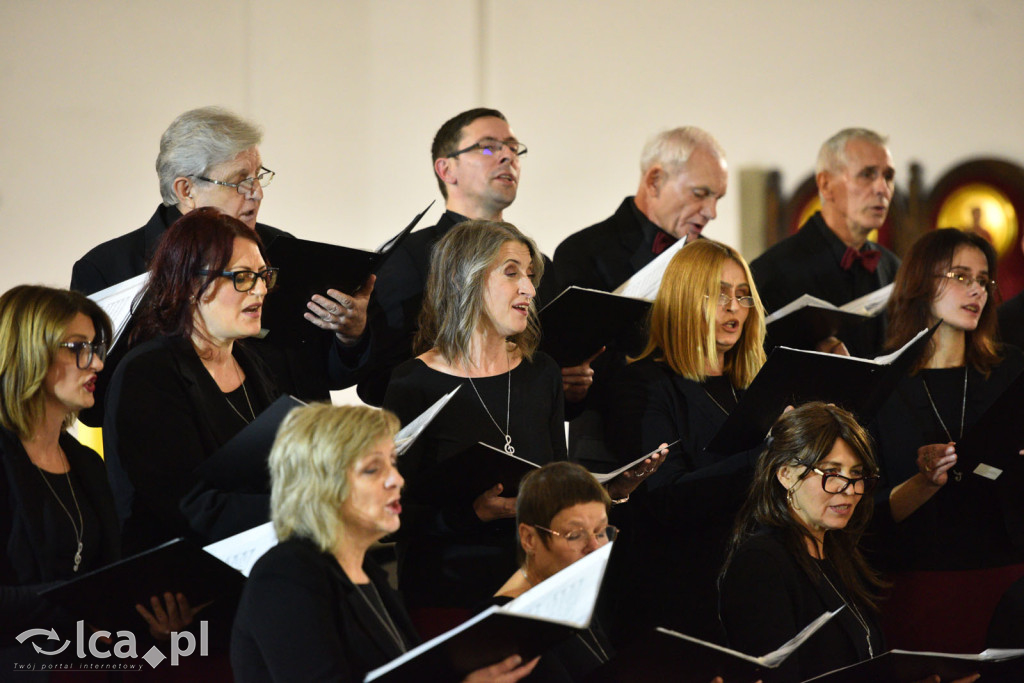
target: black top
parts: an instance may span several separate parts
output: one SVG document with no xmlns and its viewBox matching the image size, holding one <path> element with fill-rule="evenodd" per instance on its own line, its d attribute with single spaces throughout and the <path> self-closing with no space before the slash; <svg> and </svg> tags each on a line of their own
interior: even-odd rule
<svg viewBox="0 0 1024 683">
<path fill-rule="evenodd" d="M 189 537 L 203 544 L 246 530 L 268 520 L 269 491 L 257 494 L 207 490 L 193 470 L 247 424 L 235 410 L 250 418 L 244 395 L 232 404 L 203 365 L 191 343 L 180 337 L 159 337 L 134 348 L 118 366 L 111 381 L 103 430 L 105 457 L 123 525 L 125 554 L 137 552 L 178 536 Z M 246 374 L 245 385 L 253 411 L 258 416 L 276 397 L 276 391 L 259 366 L 259 359 L 247 350 L 243 341 L 233 344 L 233 354 Z M 186 511 L 181 509 L 182 503 L 191 503 Z"/>
<path fill-rule="evenodd" d="M 418 643 L 418 637 L 396 593 L 388 584 L 386 574 L 368 557 L 362 567 L 386 610 L 385 614 L 347 576 L 332 554 L 321 552 L 312 542 L 298 538 L 289 538 L 268 551 L 254 566 L 245 586 L 235 619 L 231 647 L 231 662 L 235 679 L 240 683 L 272 681 L 362 681 L 366 673 L 387 663 Z M 389 633 L 388 625 L 396 628 L 405 646 L 401 648 Z"/>
<path fill-rule="evenodd" d="M 555 291 L 559 292 L 572 285 L 605 291 L 613 291 L 656 257 L 651 251 L 655 236 L 659 229 L 643 215 L 635 205 L 634 197 L 626 197 L 612 216 L 601 222 L 570 235 L 556 249 L 553 259 L 556 285 Z"/>
<path fill-rule="evenodd" d="M 78 573 L 73 571 L 73 558 L 78 544 L 69 520 L 40 476 L 40 470 L 31 462 L 20 441 L 13 432 L 0 427 L 0 542 L 3 552 L 0 556 L 0 632 L 3 636 L 2 647 L 14 643 L 6 639 L 29 627 L 60 626 L 53 610 L 36 595 L 37 590 L 54 583 L 67 580 L 115 561 L 118 557 L 120 538 L 113 500 L 101 457 L 66 433 L 61 434 L 60 442 L 71 468 L 69 474 L 86 527 L 83 542 L 83 558 Z M 77 510 L 67 490 L 67 476 L 44 474 L 63 499 L 78 525 Z"/>
<path fill-rule="evenodd" d="M 503 448 L 506 411 L 510 416 L 509 431 L 516 455 L 539 465 L 566 458 L 563 418 L 563 398 L 560 371 L 552 359 L 538 351 L 531 362 L 523 361 L 509 373 L 472 379 L 478 394 L 466 378 L 435 371 L 416 358 L 396 367 L 384 404 L 406 424 L 455 387 L 462 387 L 398 463 L 407 485 L 403 494 L 403 522 L 399 540 L 399 587 L 409 606 L 454 607 L 473 608 L 489 597 L 516 568 L 514 519 L 480 522 L 472 507 L 473 498 L 453 501 L 442 509 L 424 502 L 426 495 L 419 490 L 432 466 L 480 441 Z M 502 429 L 496 427 L 482 405 L 481 399 Z"/>
<path fill-rule="evenodd" d="M 661 443 L 681 442 L 670 450 L 665 463 L 630 497 L 628 531 L 621 540 L 629 544 L 622 582 L 618 593 L 629 596 L 619 607 L 617 642 L 656 626 L 666 626 L 706 640 L 721 641 L 717 618 L 716 579 L 724 558 L 725 546 L 735 515 L 745 499 L 755 461 L 762 447 L 737 454 L 717 454 L 705 449 L 720 428 L 742 392 L 733 390 L 727 376 L 712 377 L 702 384 L 675 374 L 667 364 L 646 358 L 629 365 L 613 380 L 604 418 L 611 450 L 628 459 L 652 450 Z M 652 572 L 650 567 L 673 567 L 672 572 Z"/>
<path fill-rule="evenodd" d="M 966 408 L 964 402 L 964 368 L 926 369 L 902 380 L 871 426 L 878 448 L 883 487 L 876 496 L 876 515 L 891 518 L 888 505 L 890 489 L 917 473 L 917 449 L 922 445 L 948 443 L 947 429 L 955 442 L 960 437 L 960 415 L 964 411 L 964 431 L 968 430 L 1024 368 L 1024 354 L 1014 347 L 1006 346 L 1004 360 L 992 370 L 988 379 L 973 369 L 967 369 Z M 994 482 L 969 472 L 963 472 L 959 482 L 953 477 L 925 504 L 892 530 L 876 560 L 894 570 L 957 570 L 1004 566 L 1024 561 L 1024 548 L 1014 548 L 1008 538 L 1004 515 L 994 491 Z M 939 423 L 925 390 L 925 382 L 946 429 Z"/>
<path fill-rule="evenodd" d="M 730 647 L 752 656 L 760 656 L 777 649 L 825 611 L 833 611 L 845 604 L 849 605 L 827 623 L 784 661 L 772 676 L 773 681 L 799 681 L 868 659 L 867 631 L 854 612 L 853 606 L 867 625 L 875 657 L 885 650 L 876 614 L 868 607 L 856 604 L 829 561 L 815 561 L 816 575 L 808 575 L 773 531 L 765 531 L 746 540 L 736 551 L 721 584 L 720 613 Z"/>
<path fill-rule="evenodd" d="M 1015 346 L 1024 349 L 1024 290 L 1000 306 L 998 310 L 999 327 L 1002 340 L 1007 343 Z"/>
<path fill-rule="evenodd" d="M 838 306 L 892 283 L 900 263 L 898 257 L 886 248 L 873 242 L 867 242 L 861 250 L 879 250 L 882 254 L 875 272 L 870 274 L 858 263 L 848 271 L 841 269 L 840 262 L 847 247 L 826 224 L 820 212 L 816 212 L 798 231 L 770 248 L 749 264 L 760 296 L 768 312 L 773 312 L 805 294 L 810 294 Z M 862 333 L 854 338 L 843 340 L 853 356 L 872 357 L 880 353 L 884 342 L 885 316 L 878 316 L 864 323 L 861 329 Z M 768 348 L 772 347 L 769 328 Z"/>
<path fill-rule="evenodd" d="M 296 311 L 296 325 L 309 328 L 300 340 L 269 334 L 264 340 L 254 339 L 249 342 L 268 366 L 277 384 L 281 389 L 306 401 L 329 400 L 329 390 L 353 386 L 369 354 L 368 343 L 365 336 L 362 342 L 352 347 L 343 347 L 332 333 L 319 330 L 302 318 L 303 310 Z M 75 263 L 72 271 L 71 288 L 89 295 L 145 272 L 163 234 L 182 215 L 176 206 L 160 205 L 147 223 L 142 227 L 96 246 Z M 100 374 L 96 407 L 82 414 L 83 421 L 91 426 L 101 426 L 105 386 L 124 352 L 116 350 L 128 344 L 125 337 L 108 360 L 106 372 Z M 255 230 L 266 248 L 278 237 L 291 234 L 257 222 Z M 287 272 L 280 276 L 287 279 Z"/>
</svg>

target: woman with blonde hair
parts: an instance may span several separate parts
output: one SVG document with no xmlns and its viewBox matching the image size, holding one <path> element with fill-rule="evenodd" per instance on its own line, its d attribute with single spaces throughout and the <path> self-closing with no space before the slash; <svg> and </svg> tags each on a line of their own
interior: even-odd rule
<svg viewBox="0 0 1024 683">
<path fill-rule="evenodd" d="M 659 443 L 680 441 L 662 466 L 634 493 L 633 519 L 627 530 L 635 550 L 633 583 L 644 588 L 641 609 L 626 603 L 627 633 L 637 633 L 640 626 L 672 625 L 699 636 L 713 637 L 718 633 L 713 583 L 721 560 L 729 520 L 741 504 L 755 452 L 735 454 L 710 453 L 706 448 L 764 362 L 765 313 L 746 262 L 732 247 L 704 238 L 680 250 L 669 262 L 651 312 L 648 341 L 643 352 L 614 378 L 605 409 L 606 438 L 611 449 L 623 457 L 655 448 Z M 673 566 L 673 578 L 641 579 L 654 566 Z"/>
<path fill-rule="evenodd" d="M 400 528 L 402 476 L 398 471 L 394 440 L 400 424 L 392 413 L 368 407 L 313 404 L 292 410 L 281 425 L 269 458 L 272 483 L 271 516 L 279 543 L 255 564 L 247 581 L 235 619 L 231 651 L 233 671 L 238 682 L 314 680 L 361 681 L 369 671 L 383 665 L 417 645 L 419 638 L 385 572 L 366 554 L 373 544 Z M 536 661 L 522 665 L 517 655 L 473 673 L 465 680 L 511 683 L 531 673 Z"/>
<path fill-rule="evenodd" d="M 474 220 L 454 226 L 434 247 L 416 344 L 420 355 L 395 368 L 383 403 L 406 424 L 448 392 L 460 389 L 402 459 L 401 468 L 407 482 L 407 527 L 399 539 L 399 587 L 423 636 L 435 635 L 464 620 L 515 569 L 514 532 L 515 497 L 503 496 L 500 484 L 483 491 L 473 491 L 439 505 L 429 489 L 430 471 L 443 461 L 481 442 L 539 465 L 566 458 L 562 380 L 557 363 L 537 349 L 539 334 L 534 297 L 544 266 L 535 243 L 509 223 Z"/>
</svg>

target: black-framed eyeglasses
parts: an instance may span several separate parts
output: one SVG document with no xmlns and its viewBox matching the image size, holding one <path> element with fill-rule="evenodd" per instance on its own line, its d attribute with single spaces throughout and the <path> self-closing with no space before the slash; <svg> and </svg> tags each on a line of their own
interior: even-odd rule
<svg viewBox="0 0 1024 683">
<path fill-rule="evenodd" d="M 981 289 L 987 292 L 993 291 L 996 287 L 996 282 L 986 276 L 982 275 L 975 277 L 960 272 L 952 271 L 939 276 L 956 281 L 968 290 L 972 284 L 977 283 Z"/>
<path fill-rule="evenodd" d="M 237 183 L 232 183 L 213 179 L 205 176 L 199 175 L 194 176 L 196 179 L 222 186 L 234 188 L 238 193 L 246 196 L 250 196 L 254 193 L 257 182 L 261 187 L 267 187 L 272 181 L 276 173 L 265 167 L 261 167 L 261 173 L 254 177 L 249 177 Z"/>
<path fill-rule="evenodd" d="M 825 472 L 817 468 L 809 468 L 815 473 L 821 476 L 822 486 L 823 490 L 827 493 L 834 494 L 843 493 L 852 483 L 854 493 L 860 495 L 871 493 L 877 485 L 879 478 L 877 475 L 872 475 L 852 478 L 836 473 Z"/>
<path fill-rule="evenodd" d="M 105 362 L 107 354 L 107 347 L 105 342 L 73 341 L 75 342 L 63 342 L 59 343 L 59 347 L 66 348 L 74 352 L 76 356 L 76 364 L 79 369 L 87 369 L 92 363 L 94 356 L 100 360 L 100 362 Z"/>
<path fill-rule="evenodd" d="M 755 305 L 755 301 L 753 297 L 749 295 L 732 297 L 724 293 L 720 293 L 717 299 L 717 304 L 723 308 L 727 307 L 734 298 L 739 305 L 745 308 L 750 308 Z M 703 295 L 707 298 L 711 297 L 708 295 Z"/>
<path fill-rule="evenodd" d="M 275 267 L 267 267 L 257 272 L 247 269 L 232 271 L 224 271 L 218 272 L 205 269 L 198 271 L 200 275 L 214 275 L 231 279 L 235 290 L 239 292 L 247 292 L 254 289 L 257 279 L 263 278 L 268 291 L 273 290 L 277 285 L 279 269 Z"/>
<path fill-rule="evenodd" d="M 531 525 L 535 528 L 561 538 L 571 546 L 579 550 L 584 549 L 592 536 L 600 547 L 609 542 L 614 541 L 618 534 L 619 530 L 616 526 L 609 525 L 596 532 L 592 532 L 584 529 L 576 529 L 569 532 L 563 533 L 538 525 Z"/>
<path fill-rule="evenodd" d="M 479 150 L 481 154 L 489 156 L 496 156 L 500 154 L 503 148 L 507 148 L 513 156 L 520 157 L 525 156 L 528 150 L 526 146 L 518 141 L 512 140 L 503 141 L 491 138 L 484 138 L 478 142 L 463 149 L 459 150 L 447 155 L 450 158 L 454 158 L 462 154 L 475 150 Z"/>
</svg>

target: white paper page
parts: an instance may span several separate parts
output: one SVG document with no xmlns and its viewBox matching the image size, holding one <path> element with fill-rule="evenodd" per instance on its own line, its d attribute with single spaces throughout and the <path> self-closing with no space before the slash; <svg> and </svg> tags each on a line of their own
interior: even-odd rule
<svg viewBox="0 0 1024 683">
<path fill-rule="evenodd" d="M 833 612 L 825 612 L 809 624 L 792 639 L 773 652 L 759 657 L 752 656 L 726 647 L 658 626 L 657 630 L 668 635 L 692 642 L 701 644 L 711 649 L 730 654 L 738 658 L 764 667 L 775 668 L 823 625 L 846 606 L 842 606 Z"/>
<path fill-rule="evenodd" d="M 648 300 L 654 300 L 658 290 L 665 271 L 669 262 L 676 252 L 685 245 L 685 241 L 680 239 L 669 247 L 620 286 L 612 292 L 615 294 Z"/>
<path fill-rule="evenodd" d="M 491 449 L 491 450 L 513 459 L 518 460 L 535 468 L 539 468 L 539 465 L 522 457 L 509 453 L 502 449 L 483 442 L 478 442 L 478 445 Z"/>
<path fill-rule="evenodd" d="M 910 340 L 901 348 L 891 353 L 875 357 L 872 362 L 880 365 L 884 365 L 892 363 L 897 358 L 912 344 L 922 336 L 928 332 L 928 327 L 922 330 Z"/>
<path fill-rule="evenodd" d="M 550 577 L 501 608 L 505 612 L 536 617 L 552 621 L 569 624 L 577 628 L 586 628 L 591 620 L 613 543 L 608 543 Z"/>
<path fill-rule="evenodd" d="M 257 560 L 278 542 L 272 522 L 266 523 L 204 547 L 205 551 L 238 570 L 247 577 Z"/>
<path fill-rule="evenodd" d="M 113 328 L 113 338 L 110 343 L 110 349 L 117 343 L 131 315 L 133 304 L 145 289 L 150 273 L 146 272 L 88 296 L 101 307 L 111 320 Z"/>
<path fill-rule="evenodd" d="M 804 294 L 796 299 L 775 311 L 766 317 L 765 323 L 768 324 L 782 318 L 791 313 L 800 309 L 810 306 L 833 310 L 838 308 L 829 302 L 809 294 Z"/>
<path fill-rule="evenodd" d="M 460 385 L 443 396 L 421 414 L 411 421 L 396 434 L 395 441 L 397 455 L 401 456 L 410 448 L 421 433 L 433 420 L 461 387 Z"/>
<path fill-rule="evenodd" d="M 911 651 L 895 649 L 890 652 L 899 654 L 932 656 L 959 659 L 969 661 L 1000 661 L 1024 656 L 1024 649 L 1009 649 L 989 648 L 977 654 L 942 653 L 934 652 Z"/>
<path fill-rule="evenodd" d="M 646 459 L 651 457 L 663 449 L 656 449 L 623 466 L 611 472 L 603 474 L 591 473 L 598 482 L 603 484 L 613 479 L 628 470 L 638 465 Z M 670 448 L 678 444 L 680 440 L 677 440 L 667 445 L 666 448 Z"/>
<path fill-rule="evenodd" d="M 875 315 L 883 310 L 887 304 L 892 292 L 893 284 L 888 285 L 849 302 L 840 307 L 842 311 L 869 316 Z"/>
<path fill-rule="evenodd" d="M 364 683 L 368 683 L 395 669 L 414 658 L 476 624 L 501 609 L 497 606 L 492 606 L 458 626 L 412 649 L 388 663 L 367 673 L 364 679 Z"/>
</svg>

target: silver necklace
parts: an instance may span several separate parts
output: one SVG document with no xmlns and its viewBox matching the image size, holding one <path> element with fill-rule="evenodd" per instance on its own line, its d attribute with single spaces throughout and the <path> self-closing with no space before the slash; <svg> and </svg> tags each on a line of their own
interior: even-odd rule
<svg viewBox="0 0 1024 683">
<path fill-rule="evenodd" d="M 855 605 L 847 601 L 843 594 L 838 591 L 829 578 L 819 563 L 817 564 L 819 572 L 840 599 L 850 610 L 865 632 L 865 636 L 868 650 L 869 658 L 874 658 L 871 640 L 870 630 L 865 620 Z"/>
<path fill-rule="evenodd" d="M 510 399 L 511 377 L 511 366 L 510 357 L 507 353 L 508 369 L 507 373 L 508 381 L 507 408 L 506 417 L 506 428 L 503 430 L 490 412 L 486 404 L 482 398 L 467 370 L 466 376 L 486 413 L 504 438 L 505 442 L 503 450 L 510 455 L 514 455 L 515 450 L 511 442 L 511 437 L 509 433 L 510 417 Z"/>
<path fill-rule="evenodd" d="M 65 472 L 69 489 L 71 493 L 76 509 L 78 517 L 78 524 L 76 525 L 73 517 L 70 512 L 46 477 L 41 468 L 37 464 L 36 467 L 45 484 L 66 514 L 73 527 L 77 543 L 77 548 L 74 557 L 73 571 L 78 572 L 82 560 L 84 525 L 83 517 L 69 476 L 70 466 L 62 449 L 59 449 L 62 456 L 69 468 Z"/>
<path fill-rule="evenodd" d="M 398 647 L 399 652 L 405 653 L 407 648 L 396 625 L 388 613 L 386 607 L 383 602 L 373 583 L 371 582 L 365 585 L 373 591 L 383 609 L 383 615 L 377 608 L 364 592 L 361 586 L 356 585 L 356 591 L 362 598 L 364 602 L 370 609 L 388 634 Z"/>
<path fill-rule="evenodd" d="M 931 408 L 935 416 L 947 437 L 947 443 L 954 441 L 947 426 L 943 420 L 931 395 L 926 381 L 922 374 L 922 383 Z M 964 382 L 960 426 L 958 439 L 962 439 L 965 425 L 965 416 L 968 381 L 968 369 L 966 365 L 964 367 Z M 962 478 L 962 473 L 954 467 L 951 472 L 955 481 L 959 482 Z"/>
<path fill-rule="evenodd" d="M 725 409 L 719 401 L 702 385 L 703 390 L 709 398 L 724 414 L 729 415 L 729 411 Z M 738 404 L 738 398 L 734 388 L 730 380 L 729 385 L 735 404 Z"/>
<path fill-rule="evenodd" d="M 255 420 L 255 414 L 246 390 L 244 378 L 242 380 L 240 369 L 236 359 L 234 363 L 236 371 L 236 376 L 240 379 L 243 392 L 252 419 L 246 419 L 244 415 L 240 412 L 230 400 L 226 393 L 222 394 L 229 405 L 246 425 Z"/>
</svg>

